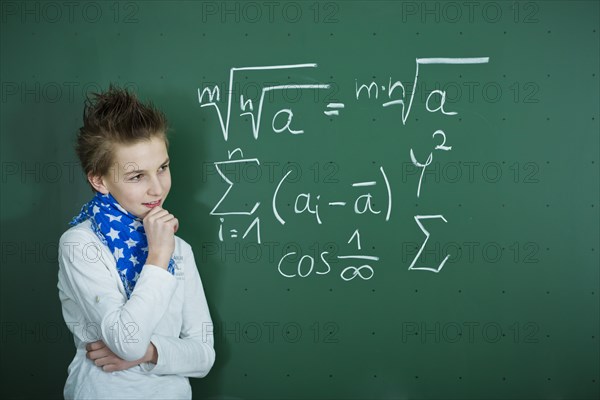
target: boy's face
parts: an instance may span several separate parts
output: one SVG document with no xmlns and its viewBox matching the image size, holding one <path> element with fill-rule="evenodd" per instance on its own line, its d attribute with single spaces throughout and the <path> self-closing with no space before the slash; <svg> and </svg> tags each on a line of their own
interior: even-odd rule
<svg viewBox="0 0 600 400">
<path fill-rule="evenodd" d="M 171 186 L 171 180 L 168 155 L 164 139 L 159 136 L 154 136 L 151 140 L 129 145 L 117 144 L 114 148 L 114 161 L 108 174 L 102 177 L 94 187 L 103 194 L 110 192 L 122 207 L 137 217 L 144 218 L 151 209 L 146 204 L 160 200 L 159 206 L 163 207 Z"/>
</svg>

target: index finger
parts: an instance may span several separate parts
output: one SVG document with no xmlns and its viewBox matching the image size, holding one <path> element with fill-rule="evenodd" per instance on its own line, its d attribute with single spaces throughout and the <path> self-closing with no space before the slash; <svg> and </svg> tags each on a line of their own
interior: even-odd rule
<svg viewBox="0 0 600 400">
<path fill-rule="evenodd" d="M 101 348 L 104 347 L 99 344 L 103 341 L 99 340 L 94 342 L 86 344 L 86 350 L 89 351 L 96 350 Z"/>
</svg>

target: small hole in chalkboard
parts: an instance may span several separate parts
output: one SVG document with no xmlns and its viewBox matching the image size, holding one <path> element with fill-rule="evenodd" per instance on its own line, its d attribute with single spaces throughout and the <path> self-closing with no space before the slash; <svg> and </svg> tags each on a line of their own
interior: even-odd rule
<svg viewBox="0 0 600 400">
<path fill-rule="evenodd" d="M 506 377 L 503 377 L 502 380 L 505 381 L 506 379 Z"/>
<path fill-rule="evenodd" d="M 502 290 L 502 293 L 505 294 L 506 293 L 505 290 Z"/>
<path fill-rule="evenodd" d="M 243 290 L 248 291 L 248 289 L 246 288 Z"/>
<path fill-rule="evenodd" d="M 372 335 L 375 335 L 375 332 L 372 332 Z"/>
<path fill-rule="evenodd" d="M 546 294 L 550 294 L 550 291 L 546 291 Z"/>
<path fill-rule="evenodd" d="M 285 289 L 288 291 L 290 291 L 290 288 Z"/>
<path fill-rule="evenodd" d="M 331 288 L 328 290 L 331 292 L 334 290 Z"/>
<path fill-rule="evenodd" d="M 419 32 L 416 32 L 416 35 L 419 35 Z"/>
<path fill-rule="evenodd" d="M 244 373 L 244 376 L 247 377 L 247 373 Z"/>
<path fill-rule="evenodd" d="M 415 379 L 418 379 L 420 377 L 416 376 L 415 375 Z"/>
<path fill-rule="evenodd" d="M 418 289 L 415 289 L 415 292 L 418 292 Z"/>
<path fill-rule="evenodd" d="M 460 380 L 463 378 L 460 376 L 457 378 Z"/>
<path fill-rule="evenodd" d="M 377 375 L 373 375 L 374 378 L 377 378 Z"/>
<path fill-rule="evenodd" d="M 547 33 L 550 34 L 551 32 L 551 30 L 548 30 Z"/>
<path fill-rule="evenodd" d="M 330 374 L 329 377 L 332 378 L 333 376 L 333 374 Z"/>
<path fill-rule="evenodd" d="M 549 377 L 546 379 L 549 381 L 551 381 L 551 378 Z"/>
<path fill-rule="evenodd" d="M 462 293 L 462 289 L 461 291 L 459 288 L 458 293 Z"/>
<path fill-rule="evenodd" d="M 548 338 L 551 336 L 548 334 L 545 336 Z"/>
<path fill-rule="evenodd" d="M 291 33 L 288 33 L 287 36 L 291 36 Z M 289 375 L 288 374 L 288 376 L 289 376 Z"/>
<path fill-rule="evenodd" d="M 459 31 L 459 35 L 462 35 L 463 34 L 462 30 L 460 33 Z"/>
<path fill-rule="evenodd" d="M 377 290 L 373 289 L 372 288 L 372 292 L 375 292 Z"/>
<path fill-rule="evenodd" d="M 330 33 L 330 36 L 334 36 L 334 34 L 332 33 Z"/>
<path fill-rule="evenodd" d="M 373 36 L 376 36 L 376 34 L 377 33 L 373 32 Z"/>
<path fill-rule="evenodd" d="M 286 373 L 286 377 L 290 377 L 290 376 L 289 372 L 287 375 Z"/>
<path fill-rule="evenodd" d="M 507 34 L 507 31 L 504 31 L 504 34 Z"/>
</svg>

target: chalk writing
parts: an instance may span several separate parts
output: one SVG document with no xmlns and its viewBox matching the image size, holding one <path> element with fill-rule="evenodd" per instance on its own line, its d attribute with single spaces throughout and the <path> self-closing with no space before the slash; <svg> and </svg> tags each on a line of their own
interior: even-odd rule
<svg viewBox="0 0 600 400">
<path fill-rule="evenodd" d="M 379 175 L 364 180 L 351 183 L 347 191 L 337 191 L 334 196 L 309 190 L 298 190 L 296 185 L 291 186 L 290 170 L 277 182 L 270 196 L 272 218 L 283 226 L 291 226 L 303 219 L 320 226 L 328 222 L 328 213 L 348 212 L 358 218 L 369 216 L 389 223 L 392 215 L 393 203 L 392 185 L 382 164 L 378 168 Z M 238 99 L 234 97 L 233 87 L 235 79 L 241 72 L 248 73 L 263 71 L 302 70 L 318 68 L 316 63 L 242 67 L 230 68 L 227 99 L 222 104 L 219 86 L 197 88 L 199 107 L 214 107 L 223 138 L 227 143 L 230 139 L 232 110 L 232 104 L 239 104 L 239 116 L 249 119 L 252 138 L 257 141 L 264 128 L 263 119 L 270 119 L 268 126 L 273 134 L 303 135 L 311 133 L 295 119 L 294 108 L 288 105 L 265 114 L 265 99 L 268 94 L 290 89 L 319 91 L 331 89 L 331 84 L 315 83 L 265 84 L 260 90 L 258 99 L 246 98 L 241 93 Z M 277 270 L 283 278 L 305 278 L 315 275 L 326 275 L 333 271 L 332 264 L 342 267 L 339 276 L 343 281 L 370 280 L 375 276 L 374 264 L 380 260 L 379 256 L 365 253 L 362 246 L 360 229 L 356 228 L 348 237 L 347 244 L 355 247 L 344 254 L 333 256 L 326 250 L 313 255 L 292 251 L 286 253 L 277 261 Z M 257 243 L 261 243 L 261 217 L 265 218 L 264 212 L 259 216 L 260 201 L 235 205 L 235 201 L 229 199 L 242 183 L 236 183 L 227 177 L 222 169 L 228 166 L 261 165 L 259 158 L 244 157 L 241 147 L 227 152 L 227 160 L 214 161 L 214 167 L 220 178 L 227 184 L 227 188 L 209 213 L 219 218 L 218 240 L 254 238 Z M 354 87 L 355 102 L 380 101 L 383 108 L 392 110 L 399 106 L 402 125 L 406 125 L 413 106 L 420 71 L 424 66 L 447 65 L 487 64 L 489 57 L 467 58 L 416 58 L 414 79 L 409 95 L 403 82 L 390 77 L 386 85 L 377 82 L 361 83 L 355 78 Z M 445 130 L 438 129 L 433 132 L 431 150 L 426 157 L 422 154 L 417 155 L 412 147 L 408 151 L 410 162 L 421 171 L 416 189 L 416 198 L 423 196 L 423 177 L 428 166 L 432 164 L 434 157 L 454 149 Z M 418 265 L 419 259 L 431 236 L 424 223 L 433 219 L 449 223 L 442 214 L 415 215 L 413 219 L 425 237 L 417 253 L 407 268 L 411 271 L 418 270 L 439 273 L 450 256 L 446 255 L 439 265 L 435 267 Z M 446 106 L 446 90 L 435 89 L 430 91 L 423 105 L 425 111 L 451 117 L 458 115 L 456 111 L 448 110 Z M 342 110 L 352 106 L 350 102 L 330 101 L 323 112 L 323 116 L 343 118 Z M 237 219 L 244 218 L 248 219 L 243 229 L 231 228 L 227 219 Z M 293 207 L 280 207 L 280 199 L 284 194 L 293 198 Z M 382 192 L 386 194 L 383 199 L 376 199 Z M 344 197 L 341 193 L 351 193 L 350 198 Z"/>
</svg>

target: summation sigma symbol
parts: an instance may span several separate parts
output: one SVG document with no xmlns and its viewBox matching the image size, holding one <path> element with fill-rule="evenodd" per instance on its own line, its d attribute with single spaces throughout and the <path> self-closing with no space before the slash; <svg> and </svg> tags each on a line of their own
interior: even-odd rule
<svg viewBox="0 0 600 400">
<path fill-rule="evenodd" d="M 318 83 L 265 85 L 261 89 L 257 103 L 252 99 L 246 99 L 242 93 L 235 97 L 233 87 L 236 76 L 241 73 L 318 68 L 316 63 L 244 67 L 231 68 L 226 99 L 222 102 L 220 88 L 216 85 L 197 89 L 199 107 L 214 107 L 224 141 L 228 142 L 230 138 L 230 122 L 234 111 L 241 117 L 249 118 L 252 136 L 257 141 L 266 124 L 276 134 L 286 133 L 292 135 L 309 134 L 294 119 L 294 113 L 291 107 L 278 109 L 266 123 L 263 111 L 266 96 L 282 90 L 331 90 L 330 85 Z M 322 225 L 326 219 L 323 215 L 323 204 L 330 208 L 348 208 L 354 215 L 369 214 L 383 218 L 386 223 L 390 221 L 393 208 L 392 186 L 383 166 L 378 166 L 380 175 L 377 179 L 351 183 L 356 196 L 351 202 L 344 199 L 322 199 L 320 194 L 302 191 L 296 195 L 292 214 L 303 214 L 312 216 L 315 224 Z M 234 165 L 253 164 L 260 167 L 260 160 L 255 157 L 245 157 L 242 149 L 237 147 L 227 152 L 227 159 L 214 162 L 215 170 L 228 186 L 209 214 L 219 218 L 220 223 L 218 235 L 220 241 L 232 238 L 254 238 L 259 245 L 262 239 L 259 212 L 262 203 L 258 201 L 234 210 L 228 209 L 223 204 L 236 184 L 225 175 L 224 167 Z M 489 63 L 489 57 L 467 58 L 417 58 L 414 79 L 410 95 L 401 80 L 392 82 L 391 77 L 388 86 L 381 86 L 384 99 L 380 106 L 391 109 L 400 108 L 402 125 L 406 125 L 410 114 L 419 77 L 419 68 L 428 65 L 460 65 Z M 285 278 L 306 277 L 312 274 L 325 275 L 332 271 L 330 253 L 326 249 L 317 256 L 297 254 L 293 251 L 282 255 L 277 266 L 279 273 Z M 356 228 L 349 236 L 347 243 L 356 246 L 351 254 L 334 256 L 344 264 L 339 276 L 345 281 L 351 281 L 358 277 L 364 280 L 370 279 L 376 274 L 372 264 L 379 261 L 379 257 L 372 254 L 352 254 L 362 251 L 360 230 Z M 434 155 L 453 150 L 443 129 L 436 129 L 432 134 L 432 150 L 425 156 L 416 154 L 411 146 L 408 155 L 413 165 L 421 171 L 415 194 L 418 199 L 423 195 L 422 181 L 427 167 L 434 161 Z M 431 235 L 425 226 L 426 221 L 438 219 L 448 223 L 443 214 L 414 215 L 414 220 L 425 237 L 408 270 L 420 270 L 439 273 L 448 259 L 448 255 L 436 266 L 420 266 L 416 264 Z M 440 113 L 449 117 L 456 116 L 457 112 L 446 109 L 446 91 L 437 89 L 428 94 L 424 106 L 428 113 Z M 293 171 L 288 171 L 273 188 L 270 209 L 274 217 L 283 227 L 288 221 L 278 205 L 279 194 L 286 189 L 286 180 Z M 380 100 L 379 85 L 375 82 L 360 85 L 355 81 L 355 102 Z M 325 118 L 337 117 L 342 118 L 346 103 L 340 102 L 329 102 L 323 112 Z M 379 184 L 384 187 L 387 197 L 384 208 L 376 207 L 371 189 Z M 227 218 L 246 218 L 249 224 L 243 229 L 223 229 Z M 298 260 L 291 268 L 288 261 L 293 258 Z M 233 110 L 234 103 L 240 106 Z"/>
</svg>

